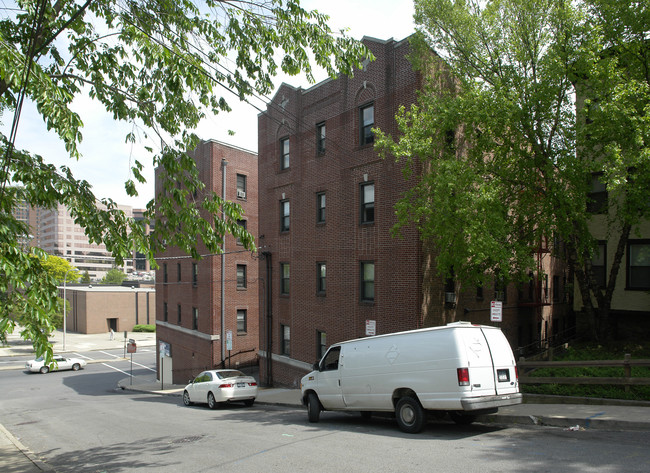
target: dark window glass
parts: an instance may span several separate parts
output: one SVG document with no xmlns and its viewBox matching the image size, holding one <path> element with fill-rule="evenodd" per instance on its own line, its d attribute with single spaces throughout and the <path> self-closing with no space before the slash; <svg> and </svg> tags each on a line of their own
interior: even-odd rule
<svg viewBox="0 0 650 473">
<path fill-rule="evenodd" d="M 362 301 L 374 301 L 375 297 L 375 266 L 373 262 L 361 262 L 361 297 Z"/>
<path fill-rule="evenodd" d="M 285 169 L 289 168 L 290 164 L 290 146 L 289 137 L 284 139 L 280 140 L 281 156 L 281 169 Z"/>
<path fill-rule="evenodd" d="M 284 232 L 289 231 L 290 227 L 290 203 L 287 199 L 281 202 L 281 231 Z"/>
<path fill-rule="evenodd" d="M 317 194 L 317 223 L 324 223 L 326 218 L 326 196 L 324 192 Z"/>
<path fill-rule="evenodd" d="M 374 104 L 360 108 L 360 144 L 363 145 L 370 144 L 374 142 L 374 135 L 371 130 L 374 125 Z"/>
<path fill-rule="evenodd" d="M 368 223 L 374 223 L 375 217 L 375 188 L 373 182 L 368 184 L 362 184 L 361 187 L 360 198 L 361 196 L 361 207 L 360 211 L 361 217 L 361 223 L 365 224 Z"/>
</svg>

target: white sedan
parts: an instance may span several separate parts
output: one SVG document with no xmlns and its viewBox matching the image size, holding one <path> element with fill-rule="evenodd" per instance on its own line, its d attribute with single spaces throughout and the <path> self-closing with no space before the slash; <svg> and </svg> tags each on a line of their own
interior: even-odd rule
<svg viewBox="0 0 650 473">
<path fill-rule="evenodd" d="M 71 370 L 76 371 L 86 366 L 86 361 L 82 359 L 65 357 L 60 355 L 53 355 L 53 364 L 49 365 L 45 364 L 44 356 L 39 357 L 35 360 L 27 361 L 25 367 L 32 372 L 39 372 L 44 374 L 50 371 L 65 370 Z"/>
<path fill-rule="evenodd" d="M 211 409 L 215 409 L 219 404 L 234 401 L 243 401 L 246 406 L 252 406 L 258 394 L 258 388 L 256 380 L 251 376 L 246 375 L 240 371 L 229 369 L 211 370 L 202 372 L 192 381 L 185 387 L 183 395 L 183 402 L 187 407 L 195 403 L 207 403 Z"/>
</svg>

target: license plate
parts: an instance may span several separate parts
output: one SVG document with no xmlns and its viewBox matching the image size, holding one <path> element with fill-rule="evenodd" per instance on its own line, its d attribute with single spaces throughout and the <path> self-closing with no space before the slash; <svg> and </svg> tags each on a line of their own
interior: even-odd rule
<svg viewBox="0 0 650 473">
<path fill-rule="evenodd" d="M 499 370 L 497 371 L 498 377 L 498 381 L 501 382 L 507 382 L 510 380 L 509 375 L 509 370 Z"/>
<path fill-rule="evenodd" d="M 241 382 L 237 382 L 239 383 L 236 383 L 236 387 L 238 388 L 242 388 L 245 387 L 245 383 Z"/>
</svg>

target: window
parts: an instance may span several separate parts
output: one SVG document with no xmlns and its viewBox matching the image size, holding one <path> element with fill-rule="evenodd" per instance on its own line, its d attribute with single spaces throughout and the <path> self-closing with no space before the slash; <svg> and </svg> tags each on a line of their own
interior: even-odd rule
<svg viewBox="0 0 650 473">
<path fill-rule="evenodd" d="M 168 282 L 168 272 L 167 263 L 163 263 L 163 282 L 166 283 Z"/>
<path fill-rule="evenodd" d="M 325 123 L 321 123 L 316 126 L 317 148 L 317 154 L 320 155 L 325 154 L 326 146 L 326 128 Z"/>
<path fill-rule="evenodd" d="M 281 169 L 288 169 L 290 165 L 290 145 L 289 138 L 285 138 L 280 140 L 281 158 Z"/>
<path fill-rule="evenodd" d="M 650 289 L 650 240 L 637 240 L 628 242 L 627 289 L 638 290 L 646 290 Z"/>
<path fill-rule="evenodd" d="M 290 327 L 286 325 L 281 325 L 281 335 L 282 339 L 281 350 L 281 354 L 286 356 L 290 356 Z"/>
<path fill-rule="evenodd" d="M 607 283 L 606 271 L 607 265 L 607 261 L 606 257 L 607 253 L 607 247 L 606 242 L 599 242 L 597 247 L 596 252 L 592 258 L 591 262 L 593 275 L 599 287 L 604 288 Z"/>
<path fill-rule="evenodd" d="M 237 265 L 236 271 L 237 283 L 237 289 L 245 289 L 247 286 L 246 269 L 246 265 Z"/>
<path fill-rule="evenodd" d="M 370 183 L 368 184 L 362 184 L 361 187 L 360 198 L 361 196 L 361 210 L 360 208 L 361 222 L 363 224 L 374 223 L 375 196 L 375 192 L 374 183 Z"/>
<path fill-rule="evenodd" d="M 324 223 L 326 216 L 326 196 L 324 192 L 316 194 L 317 202 L 317 217 L 316 219 L 317 223 Z"/>
<path fill-rule="evenodd" d="M 290 271 L 290 267 L 289 263 L 281 263 L 281 286 L 280 284 L 281 294 L 289 295 Z"/>
<path fill-rule="evenodd" d="M 281 203 L 281 232 L 285 232 L 289 231 L 290 225 L 290 202 L 287 200 L 282 200 Z"/>
<path fill-rule="evenodd" d="M 371 104 L 360 108 L 360 144 L 363 146 L 374 142 L 374 135 L 371 129 L 374 125 L 374 104 Z"/>
<path fill-rule="evenodd" d="M 236 314 L 237 320 L 237 333 L 239 334 L 243 334 L 247 332 L 247 310 L 245 309 L 238 309 Z"/>
<path fill-rule="evenodd" d="M 591 178 L 591 188 L 587 200 L 587 212 L 595 214 L 600 214 L 607 213 L 608 203 L 608 195 L 606 185 L 601 180 L 601 175 L 593 175 Z"/>
<path fill-rule="evenodd" d="M 192 309 L 192 329 L 194 330 L 198 330 L 198 309 L 194 307 Z"/>
<path fill-rule="evenodd" d="M 325 294 L 326 290 L 326 263 L 317 263 L 317 293 L 321 294 Z"/>
<path fill-rule="evenodd" d="M 164 302 L 163 305 L 163 320 L 164 322 L 168 322 L 168 306 L 167 302 Z"/>
<path fill-rule="evenodd" d="M 198 283 L 198 264 L 196 263 L 192 263 L 192 282 L 194 287 L 197 287 Z"/>
<path fill-rule="evenodd" d="M 554 275 L 552 281 L 552 296 L 553 302 L 559 302 L 560 300 L 560 286 L 559 277 L 558 275 Z"/>
<path fill-rule="evenodd" d="M 241 220 L 237 220 L 237 224 L 245 230 L 247 230 L 247 220 L 243 220 L 243 219 Z M 239 245 L 243 245 L 240 238 L 237 238 L 236 244 Z"/>
<path fill-rule="evenodd" d="M 326 339 L 326 333 L 321 331 L 317 331 L 317 359 L 321 359 L 325 352 L 327 346 Z"/>
<path fill-rule="evenodd" d="M 181 325 L 182 320 L 181 315 L 181 304 L 177 305 L 177 324 L 180 325 Z"/>
<path fill-rule="evenodd" d="M 336 346 L 328 351 L 325 357 L 320 365 L 320 371 L 333 371 L 338 370 L 339 365 L 340 351 L 341 350 L 340 346 Z"/>
<path fill-rule="evenodd" d="M 242 199 L 246 199 L 246 175 L 238 174 L 237 173 L 236 178 L 237 179 L 236 184 L 237 198 Z"/>
<path fill-rule="evenodd" d="M 177 281 L 180 282 L 181 280 L 181 264 L 179 263 L 177 263 Z"/>
<path fill-rule="evenodd" d="M 476 299 L 479 300 L 483 300 L 484 296 L 483 286 L 484 285 L 480 284 L 476 286 Z"/>
<path fill-rule="evenodd" d="M 375 298 L 375 290 L 374 286 L 375 280 L 375 266 L 373 262 L 361 262 L 361 300 L 365 302 L 373 302 Z"/>
</svg>

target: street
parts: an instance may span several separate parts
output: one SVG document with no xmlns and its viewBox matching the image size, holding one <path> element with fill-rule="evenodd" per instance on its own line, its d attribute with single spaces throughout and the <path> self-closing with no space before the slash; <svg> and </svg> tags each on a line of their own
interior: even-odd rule
<svg viewBox="0 0 650 473">
<path fill-rule="evenodd" d="M 276 471 L 356 471 L 525 472 L 646 472 L 650 464 L 650 432 L 571 431 L 547 427 L 517 427 L 479 424 L 460 426 L 444 421 L 431 422 L 420 435 L 400 433 L 393 419 L 374 417 L 367 422 L 357 415 L 323 412 L 320 424 L 308 424 L 305 410 L 257 404 L 251 408 L 235 405 L 212 411 L 203 406 L 183 407 L 180 397 L 130 392 L 117 388 L 117 382 L 130 374 L 130 362 L 118 359 L 123 353 L 115 351 L 78 353 L 86 358 L 115 360 L 91 364 L 79 372 L 66 371 L 47 374 L 29 374 L 21 370 L 0 371 L 0 423 L 25 445 L 59 472 L 165 472 L 188 471 L 203 472 L 220 470 L 244 472 Z M 154 365 L 154 352 L 143 351 L 134 355 L 133 375 L 148 374 Z"/>
</svg>

